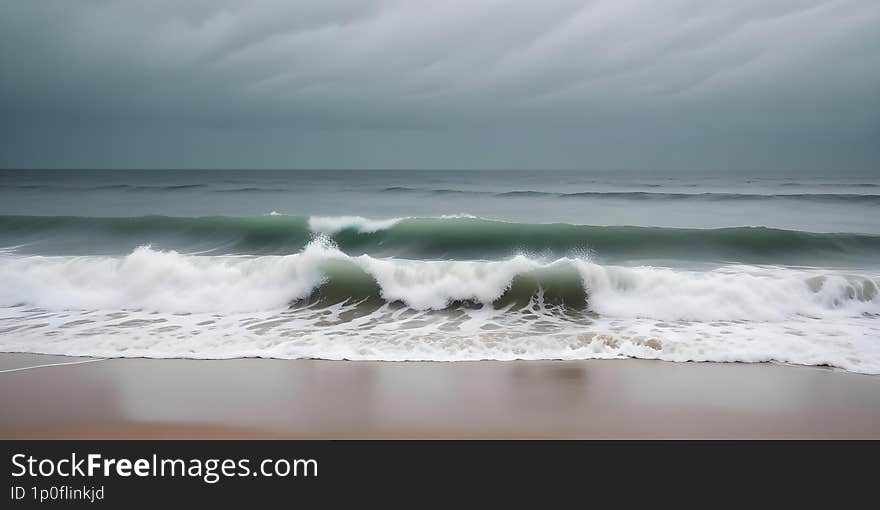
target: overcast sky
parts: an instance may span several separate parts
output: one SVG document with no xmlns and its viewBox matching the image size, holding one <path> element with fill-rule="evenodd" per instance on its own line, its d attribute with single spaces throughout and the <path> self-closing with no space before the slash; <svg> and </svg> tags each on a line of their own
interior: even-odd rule
<svg viewBox="0 0 880 510">
<path fill-rule="evenodd" d="M 880 0 L 596 0 L 592 1 L 382 0 L 138 0 L 0 0 L 0 167 L 245 168 L 291 168 L 760 169 L 791 172 L 854 170 L 880 174 Z"/>
</svg>

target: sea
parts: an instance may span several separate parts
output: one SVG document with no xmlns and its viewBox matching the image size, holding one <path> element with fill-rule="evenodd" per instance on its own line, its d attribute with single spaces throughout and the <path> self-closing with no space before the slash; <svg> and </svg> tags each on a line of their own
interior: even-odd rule
<svg viewBox="0 0 880 510">
<path fill-rule="evenodd" d="M 823 175 L 718 171 L 527 171 L 1 170 L 0 175 L 0 351 L 82 356 L 216 359 L 246 357 L 403 361 L 542 360 L 634 357 L 672 361 L 765 362 L 826 366 L 866 374 L 880 374 L 880 175 L 852 175 L 830 170 Z"/>
</svg>

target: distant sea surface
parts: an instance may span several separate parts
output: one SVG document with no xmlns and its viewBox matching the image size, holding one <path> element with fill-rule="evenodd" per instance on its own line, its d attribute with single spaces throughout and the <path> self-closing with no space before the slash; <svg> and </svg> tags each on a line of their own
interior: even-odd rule
<svg viewBox="0 0 880 510">
<path fill-rule="evenodd" d="M 765 361 L 832 366 L 863 373 L 880 373 L 880 175 L 837 175 L 800 177 L 723 172 L 391 171 L 1 171 L 0 179 L 0 351 L 117 357 L 122 356 L 210 358 L 246 357 L 400 360 L 559 359 L 637 357 L 681 361 Z"/>
</svg>

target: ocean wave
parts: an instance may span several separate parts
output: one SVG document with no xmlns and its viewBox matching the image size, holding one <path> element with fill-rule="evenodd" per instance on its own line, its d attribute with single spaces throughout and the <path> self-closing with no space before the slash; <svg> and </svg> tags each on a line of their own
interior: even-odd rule
<svg viewBox="0 0 880 510">
<path fill-rule="evenodd" d="M 777 184 L 782 187 L 812 187 L 835 188 L 873 188 L 880 187 L 880 184 L 876 183 L 856 182 L 785 182 L 783 183 Z"/>
<path fill-rule="evenodd" d="M 691 200 L 714 201 L 760 201 L 781 200 L 836 201 L 866 203 L 880 203 L 880 195 L 871 194 L 827 193 L 778 194 L 709 192 L 693 193 L 645 192 L 576 192 L 574 193 L 561 193 L 556 196 L 563 198 L 612 198 L 634 200 Z"/>
<path fill-rule="evenodd" d="M 586 253 L 603 260 L 651 260 L 666 259 L 777 264 L 812 264 L 832 260 L 838 263 L 877 260 L 880 255 L 880 236 L 840 233 L 816 233 L 758 227 L 738 227 L 714 229 L 695 229 L 557 224 L 532 224 L 496 221 L 467 215 L 456 215 L 428 218 L 371 219 L 358 216 L 322 217 L 302 217 L 270 214 L 256 217 L 175 217 L 153 216 L 117 218 L 38 216 L 0 216 L 0 246 L 24 246 L 30 253 L 53 254 L 53 243 L 64 248 L 63 254 L 120 254 L 143 244 L 185 252 L 213 250 L 214 254 L 289 254 L 303 249 L 316 234 L 329 235 L 345 253 L 424 259 L 498 259 L 521 253 L 549 257 L 576 256 Z M 73 251 L 79 245 L 82 252 Z"/>
<path fill-rule="evenodd" d="M 288 187 L 278 186 L 269 187 L 253 186 L 229 187 L 218 187 L 212 184 L 200 183 L 170 184 L 159 184 L 155 185 L 145 184 L 130 184 L 115 183 L 111 184 L 80 185 L 76 184 L 0 184 L 0 189 L 17 190 L 35 190 L 57 192 L 121 191 L 126 192 L 169 192 L 195 190 L 205 190 L 216 193 L 268 193 L 289 192 L 294 191 Z"/>
<path fill-rule="evenodd" d="M 494 193 L 485 191 L 469 190 L 463 190 L 446 188 L 432 189 L 394 186 L 385 188 L 381 191 L 388 193 L 418 193 L 436 195 L 454 195 L 458 194 L 465 195 L 493 195 Z"/>
<path fill-rule="evenodd" d="M 0 188 L 15 190 L 30 190 L 71 192 L 84 191 L 112 191 L 116 190 L 128 192 L 142 192 L 146 191 L 161 192 L 170 192 L 206 188 L 207 184 L 195 183 L 188 183 L 186 184 L 158 185 L 111 184 L 85 185 L 43 184 L 0 184 Z"/>
<path fill-rule="evenodd" d="M 400 193 L 414 193 L 436 195 L 458 194 L 512 199 L 521 198 L 603 199 L 676 201 L 683 200 L 710 201 L 772 201 L 779 200 L 838 201 L 880 204 L 880 195 L 874 194 L 846 193 L 746 193 L 724 192 L 698 192 L 692 193 L 649 191 L 596 191 L 564 192 L 533 190 L 514 190 L 502 192 L 494 192 L 479 190 L 437 189 L 402 187 L 388 187 L 383 192 Z M 639 185 L 639 187 L 653 187 L 656 185 Z M 869 187 L 867 184 L 855 187 Z"/>
<path fill-rule="evenodd" d="M 293 191 L 288 188 L 280 187 L 273 187 L 269 188 L 261 187 L 250 187 L 227 188 L 213 189 L 210 191 L 217 193 L 252 193 L 256 194 L 263 193 L 273 193 L 288 192 Z"/>
<path fill-rule="evenodd" d="M 370 234 L 375 233 L 381 230 L 387 230 L 406 218 L 395 218 L 383 220 L 374 220 L 358 216 L 347 216 L 329 217 L 313 216 L 308 218 L 308 228 L 313 232 L 327 234 L 335 234 L 347 230 L 352 230 L 358 233 L 365 234 Z"/>
<path fill-rule="evenodd" d="M 704 271 L 603 265 L 586 258 L 562 258 L 550 261 L 522 256 L 496 261 L 448 261 L 406 260 L 347 255 L 321 237 L 297 254 L 281 256 L 194 256 L 142 247 L 123 257 L 45 257 L 2 254 L 0 263 L 0 351 L 115 357 L 123 356 L 207 358 L 259 357 L 387 360 L 568 359 L 635 357 L 681 361 L 768 361 L 835 366 L 863 373 L 880 373 L 878 274 L 735 265 Z"/>
<path fill-rule="evenodd" d="M 373 298 L 400 303 L 417 310 L 446 308 L 454 304 L 501 305 L 530 298 L 540 289 L 548 300 L 614 317 L 645 317 L 668 320 L 782 320 L 797 315 L 820 317 L 880 312 L 875 276 L 751 266 L 729 266 L 709 271 L 690 271 L 648 267 L 605 266 L 580 257 L 546 261 L 521 255 L 498 261 L 441 261 L 390 259 L 346 255 L 324 237 L 312 241 L 302 252 L 293 255 L 249 257 L 187 255 L 141 247 L 125 257 L 0 257 L 0 278 L 4 282 L 0 303 L 6 307 L 19 303 L 56 309 L 138 308 L 170 312 L 251 311 L 281 308 L 305 299 L 333 295 L 343 300 Z"/>
</svg>

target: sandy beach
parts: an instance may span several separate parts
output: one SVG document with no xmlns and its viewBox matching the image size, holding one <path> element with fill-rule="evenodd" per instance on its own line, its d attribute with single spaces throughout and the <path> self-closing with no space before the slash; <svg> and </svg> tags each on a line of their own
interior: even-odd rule
<svg viewBox="0 0 880 510">
<path fill-rule="evenodd" d="M 514 362 L 367 362 L 255 359 L 209 361 L 176 359 L 114 359 L 20 370 L 26 367 L 89 360 L 85 358 L 4 353 L 0 357 L 0 438 L 607 438 L 880 438 L 880 378 L 825 368 L 741 363 L 675 363 L 641 360 L 609 360 Z"/>
</svg>

